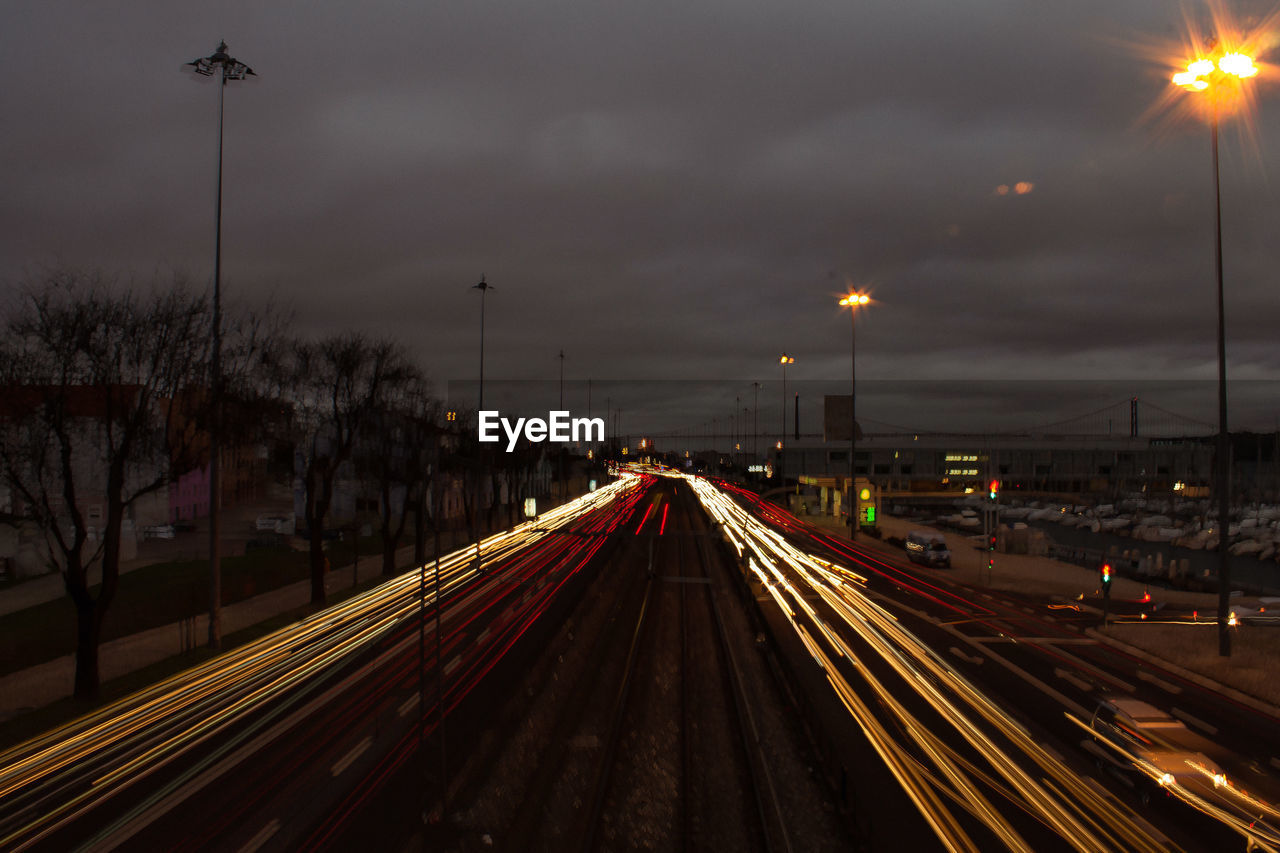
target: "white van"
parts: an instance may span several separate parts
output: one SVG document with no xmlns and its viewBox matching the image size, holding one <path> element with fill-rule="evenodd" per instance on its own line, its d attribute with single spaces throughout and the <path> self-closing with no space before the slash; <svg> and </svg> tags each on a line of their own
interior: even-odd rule
<svg viewBox="0 0 1280 853">
<path fill-rule="evenodd" d="M 922 531 L 911 531 L 906 538 L 905 546 L 909 559 L 922 565 L 949 568 L 951 564 L 951 554 L 942 535 L 937 533 Z"/>
</svg>

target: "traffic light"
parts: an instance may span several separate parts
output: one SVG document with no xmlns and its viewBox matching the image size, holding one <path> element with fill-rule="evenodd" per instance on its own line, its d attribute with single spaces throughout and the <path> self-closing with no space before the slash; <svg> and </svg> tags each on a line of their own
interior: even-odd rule
<svg viewBox="0 0 1280 853">
<path fill-rule="evenodd" d="M 995 501 L 998 497 L 1000 482 L 996 479 L 992 479 L 989 484 L 989 500 Z"/>
<path fill-rule="evenodd" d="M 1110 593 L 1113 576 L 1113 572 L 1112 567 L 1108 564 L 1104 563 L 1101 567 L 1100 572 L 1100 579 L 1102 590 L 1104 597 L 1109 597 Z"/>
</svg>

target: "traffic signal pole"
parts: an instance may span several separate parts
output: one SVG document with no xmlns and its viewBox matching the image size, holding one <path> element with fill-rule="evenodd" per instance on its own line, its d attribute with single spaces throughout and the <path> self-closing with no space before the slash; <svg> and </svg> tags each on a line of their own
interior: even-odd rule
<svg viewBox="0 0 1280 853">
<path fill-rule="evenodd" d="M 988 569 L 987 586 L 991 585 L 993 581 L 994 557 L 996 549 L 998 524 L 998 507 L 999 481 L 994 479 L 990 481 L 988 494 L 989 502 L 984 514 L 987 520 L 988 552 Z"/>
<path fill-rule="evenodd" d="M 1102 627 L 1105 628 L 1107 624 L 1108 614 L 1113 572 L 1110 564 L 1104 563 L 1100 569 L 1100 583 L 1102 590 Z"/>
</svg>

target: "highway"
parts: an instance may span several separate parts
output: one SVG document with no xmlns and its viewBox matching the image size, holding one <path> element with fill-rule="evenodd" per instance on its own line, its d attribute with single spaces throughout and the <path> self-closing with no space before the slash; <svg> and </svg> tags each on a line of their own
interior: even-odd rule
<svg viewBox="0 0 1280 853">
<path fill-rule="evenodd" d="M 739 488 L 694 481 L 704 504 L 731 540 L 750 576 L 773 602 L 849 711 L 946 849 L 1207 850 L 1244 848 L 1276 849 L 1274 780 L 1263 766 L 1276 747 L 1274 719 L 1117 652 L 1082 632 L 1085 615 L 1068 610 L 1065 619 L 1031 597 L 995 596 L 942 579 L 940 573 L 889 560 L 809 526 Z M 1097 767 L 1089 724 L 1098 699 L 1115 693 L 1140 696 L 1168 708 L 1171 691 L 1177 695 L 1177 714 L 1214 730 L 1211 720 L 1228 719 L 1233 732 L 1206 746 L 1227 776 L 1216 780 L 1208 767 L 1188 767 L 1188 777 L 1169 782 L 1154 766 L 1133 765 L 1165 794 L 1143 809 L 1123 780 Z"/>
<path fill-rule="evenodd" d="M 216 839 L 220 848 L 243 849 L 322 846 L 346 817 L 377 792 L 380 780 L 406 759 L 437 724 L 434 567 L 423 585 L 418 572 L 406 574 L 0 755 L 0 849 L 203 849 Z M 443 704 L 445 718 L 554 602 L 557 593 L 600 549 L 645 492 L 651 477 L 626 475 L 610 485 L 482 542 L 478 566 L 474 545 L 442 557 L 440 567 L 441 632 L 439 650 L 444 675 Z"/>
<path fill-rule="evenodd" d="M 694 613 L 709 588 L 694 582 L 723 559 L 708 552 L 696 506 L 706 513 L 804 693 L 800 701 L 836 709 L 840 720 L 830 734 L 853 778 L 845 807 L 876 815 L 869 850 L 898 839 L 912 849 L 1046 851 L 1278 850 L 1280 726 L 1263 708 L 1223 696 L 1097 640 L 1091 615 L 1031 595 L 991 594 L 818 530 L 732 483 L 637 468 L 602 489 L 480 543 L 440 558 L 439 637 L 433 565 L 390 581 L 0 755 L 0 850 L 212 849 L 349 849 L 374 827 L 396 825 L 395 835 L 407 839 L 429 792 L 438 789 L 436 746 L 466 753 L 465 738 L 488 725 L 474 712 L 511 692 L 511 678 L 583 584 L 584 569 L 627 553 L 635 586 L 644 584 L 641 532 L 659 542 L 658 562 L 683 568 L 661 584 L 668 614 Z M 1116 696 L 1140 699 L 1171 714 L 1195 745 L 1173 773 L 1142 754 L 1096 738 L 1092 718 L 1100 700 Z M 721 659 L 701 618 L 692 629 L 659 633 L 669 649 L 638 669 L 671 659 L 700 674 L 680 691 L 692 695 L 717 683 L 705 667 Z M 744 725 L 700 707 L 720 694 L 733 694 L 732 681 L 689 706 L 738 730 Z M 730 780 L 759 760 L 748 750 Z M 697 764 L 686 761 L 676 778 L 693 779 Z M 566 744 L 586 736 L 564 724 Z M 706 747 L 685 738 L 684 755 Z M 648 706 L 627 712 L 656 721 Z M 553 806 L 524 809 L 535 819 Z M 639 725 L 625 724 L 610 741 Z M 670 718 L 693 720 L 688 709 Z"/>
</svg>

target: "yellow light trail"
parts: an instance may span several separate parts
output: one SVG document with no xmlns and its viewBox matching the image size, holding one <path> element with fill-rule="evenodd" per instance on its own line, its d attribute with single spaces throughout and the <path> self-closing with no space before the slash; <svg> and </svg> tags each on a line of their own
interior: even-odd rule
<svg viewBox="0 0 1280 853">
<path fill-rule="evenodd" d="M 420 590 L 419 572 L 410 572 L 243 646 L 0 753 L 0 849 L 21 849 L 62 823 L 166 765 L 188 749 L 227 729 L 270 701 L 302 686 L 364 649 L 425 606 L 435 604 L 434 589 Z M 480 546 L 482 569 L 535 544 L 583 516 L 607 506 L 639 486 L 642 479 L 624 472 L 620 479 L 516 527 L 484 539 Z M 440 557 L 441 597 L 464 593 L 444 615 L 444 626 L 476 575 L 474 544 Z"/>
<path fill-rule="evenodd" d="M 989 785 L 1080 851 L 1164 851 L 1165 839 L 1153 837 L 1143 823 L 1096 793 L 986 696 L 948 667 L 941 657 L 899 623 L 895 617 L 860 591 L 864 577 L 796 548 L 702 478 L 686 478 L 713 519 L 720 524 L 752 572 L 784 610 L 793 629 L 825 673 L 829 683 L 942 842 L 951 849 L 965 849 L 969 842 L 937 795 L 924 797 L 921 785 L 939 789 L 985 825 L 1008 850 L 1029 850 L 1026 842 L 978 789 L 979 783 Z M 903 704 L 893 690 L 876 677 L 856 652 L 826 623 L 808 598 L 815 593 L 862 641 L 970 744 L 1009 786 L 1000 787 L 955 754 Z M 888 733 L 840 672 L 840 659 L 852 666 L 899 728 L 936 768 L 947 782 L 920 775 Z M 1035 779 L 1022 764 L 1029 759 L 1057 784 Z M 797 620 L 800 612 L 819 630 L 814 635 Z M 1008 744 L 1000 745 L 981 726 L 991 726 Z"/>
</svg>

